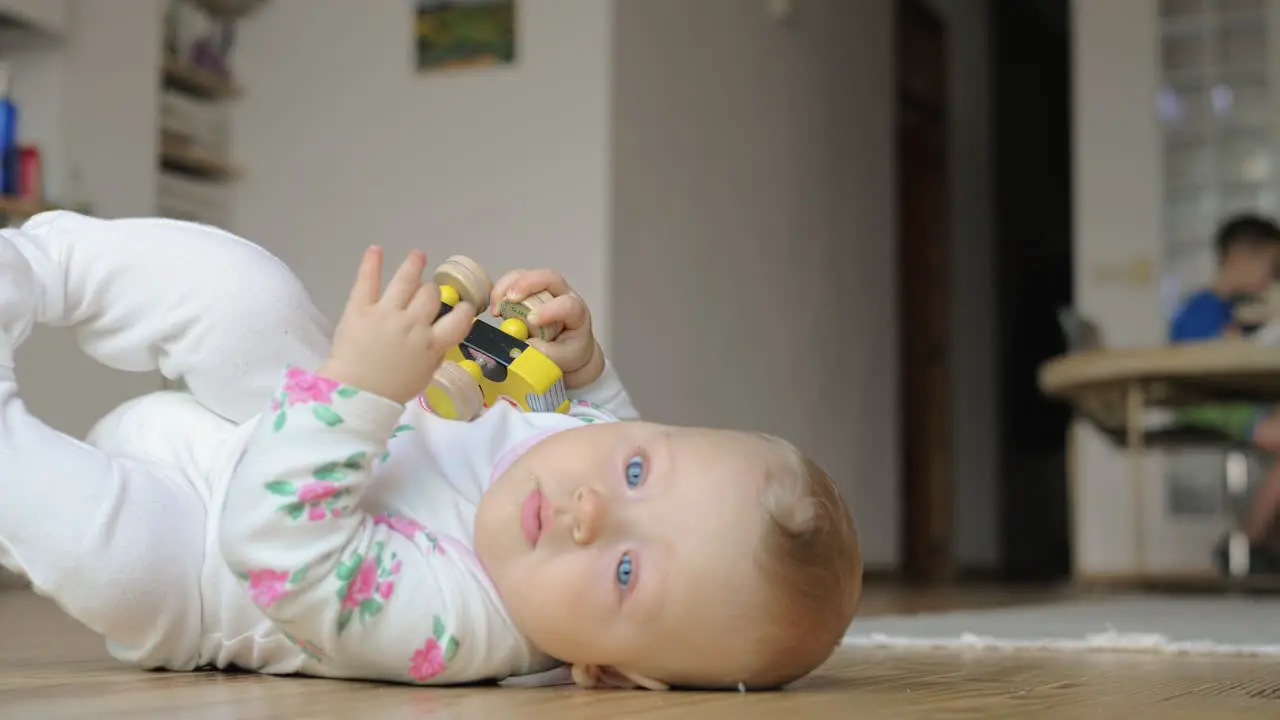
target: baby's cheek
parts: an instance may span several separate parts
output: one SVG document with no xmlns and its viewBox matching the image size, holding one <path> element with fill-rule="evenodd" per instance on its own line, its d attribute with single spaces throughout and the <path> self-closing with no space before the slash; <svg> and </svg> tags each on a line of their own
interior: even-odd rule
<svg viewBox="0 0 1280 720">
<path fill-rule="evenodd" d="M 594 591 L 599 590 L 598 586 L 605 583 L 607 577 L 598 571 L 599 563 L 590 561 L 593 554 L 589 551 L 572 551 L 547 559 L 535 571 L 540 577 L 541 584 L 554 587 L 558 592 L 568 598 L 580 598 L 584 599 Z"/>
<path fill-rule="evenodd" d="M 566 604 L 568 612 L 584 616 L 597 617 L 608 612 L 611 607 L 616 609 L 619 592 L 613 568 L 599 553 L 587 550 L 571 553 L 566 557 L 557 558 L 548 572 L 549 578 Z"/>
<path fill-rule="evenodd" d="M 552 635 L 577 642 L 586 640 L 578 637 L 579 633 L 590 634 L 609 620 L 611 589 L 607 575 L 592 570 L 585 558 L 561 556 L 530 564 L 524 568 L 518 583 L 518 602 L 523 606 L 521 616 L 536 627 L 522 627 L 522 631 L 540 637 Z M 590 553 L 582 552 L 576 554 L 585 556 Z"/>
</svg>

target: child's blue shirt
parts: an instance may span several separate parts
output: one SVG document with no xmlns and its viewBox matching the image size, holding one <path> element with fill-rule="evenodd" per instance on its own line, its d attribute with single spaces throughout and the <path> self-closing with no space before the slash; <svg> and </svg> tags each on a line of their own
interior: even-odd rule
<svg viewBox="0 0 1280 720">
<path fill-rule="evenodd" d="M 1235 302 L 1221 298 L 1209 290 L 1201 290 L 1186 297 L 1173 315 L 1169 333 L 1169 341 L 1176 342 L 1207 340 L 1221 337 L 1232 321 Z"/>
</svg>

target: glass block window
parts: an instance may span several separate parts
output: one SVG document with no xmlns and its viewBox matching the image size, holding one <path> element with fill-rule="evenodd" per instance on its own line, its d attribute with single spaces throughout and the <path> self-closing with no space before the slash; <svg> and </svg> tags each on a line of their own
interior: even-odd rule
<svg viewBox="0 0 1280 720">
<path fill-rule="evenodd" d="M 1268 69 L 1268 0 L 1160 0 L 1160 85 L 1156 102 L 1163 142 L 1164 190 L 1164 274 L 1161 293 L 1167 316 L 1171 314 L 1179 297 L 1209 281 L 1214 265 L 1212 234 L 1224 216 L 1240 211 L 1277 212 L 1276 159 L 1271 130 L 1271 96 Z"/>
<path fill-rule="evenodd" d="M 1216 264 L 1212 235 L 1224 217 L 1239 211 L 1278 212 L 1276 154 L 1271 131 L 1273 108 L 1268 56 L 1269 0 L 1159 0 L 1159 86 L 1155 104 L 1163 143 L 1163 256 L 1160 298 L 1167 319 L 1185 294 L 1209 284 Z M 1222 509 L 1222 453 L 1191 450 L 1166 454 L 1165 491 L 1167 506 L 1175 516 L 1213 515 Z"/>
</svg>

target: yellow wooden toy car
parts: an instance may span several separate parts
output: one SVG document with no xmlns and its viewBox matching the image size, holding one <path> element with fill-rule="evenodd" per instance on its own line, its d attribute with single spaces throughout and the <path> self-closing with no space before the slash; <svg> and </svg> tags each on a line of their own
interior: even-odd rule
<svg viewBox="0 0 1280 720">
<path fill-rule="evenodd" d="M 450 349 L 432 382 L 419 398 L 424 409 L 446 418 L 467 421 L 499 402 L 506 402 L 526 412 L 568 412 L 569 404 L 561 369 L 544 354 L 526 343 L 530 331 L 525 319 L 530 309 L 551 298 L 548 293 L 541 293 L 520 303 L 505 302 L 499 307 L 503 320 L 498 328 L 477 318 L 465 341 Z M 492 284 L 482 268 L 466 256 L 452 256 L 435 270 L 433 279 L 441 290 L 441 315 L 446 314 L 463 299 L 481 311 L 488 306 Z M 549 341 L 560 331 L 559 327 L 540 328 L 540 337 Z"/>
</svg>

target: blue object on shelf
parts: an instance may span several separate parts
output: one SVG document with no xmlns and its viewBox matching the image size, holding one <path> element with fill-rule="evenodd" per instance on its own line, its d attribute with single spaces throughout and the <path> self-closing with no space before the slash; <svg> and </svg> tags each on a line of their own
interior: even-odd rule
<svg viewBox="0 0 1280 720">
<path fill-rule="evenodd" d="M 19 115 L 17 106 L 12 99 L 10 91 L 10 66 L 6 63 L 0 61 L 0 195 L 15 196 L 19 194 L 19 149 L 17 144 Z"/>
</svg>

